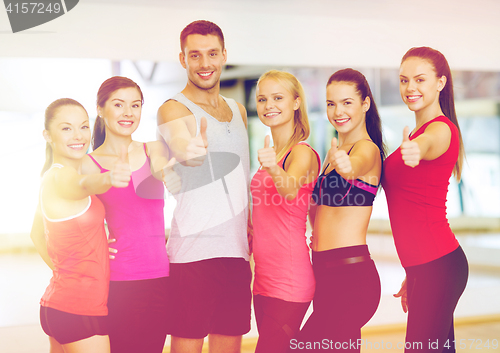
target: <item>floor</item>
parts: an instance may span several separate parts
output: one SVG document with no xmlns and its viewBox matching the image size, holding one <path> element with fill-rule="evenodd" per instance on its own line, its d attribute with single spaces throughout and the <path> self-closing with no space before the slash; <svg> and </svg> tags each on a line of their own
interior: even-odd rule
<svg viewBox="0 0 500 353">
<path fill-rule="evenodd" d="M 51 276 L 51 272 L 36 253 L 28 251 L 22 252 L 0 254 L 0 353 L 37 353 L 48 352 L 48 339 L 40 328 L 38 315 L 39 301 Z M 479 240 L 476 235 L 472 241 L 465 236 L 460 240 L 469 258 L 471 269 L 468 285 L 458 305 L 456 312 L 456 331 L 457 351 L 466 352 L 474 350 L 500 352 L 498 345 L 500 338 L 500 266 L 484 266 L 484 258 L 492 255 L 496 259 L 500 258 L 498 235 L 494 238 Z M 362 352 L 374 352 L 383 349 L 403 352 L 396 347 L 404 342 L 404 327 L 407 317 L 402 311 L 398 300 L 391 296 L 399 290 L 400 284 L 404 277 L 404 272 L 391 249 L 391 239 L 386 237 L 370 236 L 369 245 L 381 277 L 382 287 L 382 298 L 377 312 L 364 329 Z M 258 336 L 254 321 L 252 329 L 243 339 L 242 352 L 253 352 Z M 478 251 L 476 247 L 485 247 L 485 252 Z M 169 352 L 168 341 L 164 352 Z M 488 253 L 491 249 L 496 252 Z"/>
</svg>

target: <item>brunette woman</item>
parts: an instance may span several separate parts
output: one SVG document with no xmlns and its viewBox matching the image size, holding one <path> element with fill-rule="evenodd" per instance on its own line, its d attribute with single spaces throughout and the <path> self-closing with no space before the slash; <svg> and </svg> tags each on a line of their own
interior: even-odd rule
<svg viewBox="0 0 500 353">
<path fill-rule="evenodd" d="M 328 119 L 338 133 L 338 141 L 334 137 L 327 155 L 323 172 L 319 177 L 314 188 L 310 213 L 314 233 L 312 245 L 313 268 L 316 280 L 316 290 L 313 301 L 314 310 L 295 341 L 290 342 L 291 351 L 302 348 L 320 352 L 331 349 L 340 349 L 348 351 L 360 351 L 356 341 L 360 338 L 360 330 L 376 312 L 380 298 L 380 281 L 375 265 L 370 256 L 366 242 L 366 234 L 374 200 L 380 181 L 384 151 L 381 129 L 381 121 L 369 86 L 364 76 L 356 70 L 344 69 L 333 74 L 327 84 L 327 111 Z"/>
<path fill-rule="evenodd" d="M 446 59 L 439 51 L 427 47 L 411 48 L 403 57 L 400 68 L 400 91 L 403 102 L 415 113 L 416 125 L 410 135 L 407 126 L 403 133 L 403 144 L 385 160 L 383 186 L 386 193 L 392 230 L 398 255 L 406 273 L 406 278 L 400 291 L 396 296 L 401 296 L 403 309 L 408 312 L 408 320 L 405 352 L 420 351 L 455 351 L 454 342 L 453 314 L 458 301 L 465 288 L 468 277 L 468 262 L 450 227 L 446 215 L 446 202 L 449 180 L 452 174 L 459 180 L 461 172 L 464 153 L 461 135 L 455 111 L 452 78 L 450 69 Z M 430 347 L 430 342 L 437 343 L 438 348 Z"/>
<path fill-rule="evenodd" d="M 132 180 L 127 188 L 120 189 L 112 188 L 106 192 L 98 195 L 106 210 L 106 220 L 109 231 L 109 238 L 114 240 L 113 247 L 116 253 L 110 263 L 110 290 L 108 299 L 111 352 L 121 353 L 128 352 L 162 352 L 168 329 L 169 314 L 167 313 L 169 264 L 165 246 L 164 205 L 162 177 L 174 172 L 168 168 L 164 169 L 168 162 L 168 154 L 165 144 L 159 141 L 143 143 L 132 140 L 132 133 L 137 129 L 140 122 L 143 96 L 139 86 L 128 78 L 116 76 L 104 81 L 97 94 L 97 110 L 98 116 L 94 127 L 93 144 L 93 152 L 84 160 L 84 173 L 106 173 L 120 156 L 120 151 L 124 148 L 128 151 L 127 160 L 132 170 Z M 169 166 L 176 160 L 171 160 Z"/>
<path fill-rule="evenodd" d="M 107 306 L 109 271 L 108 249 L 104 223 L 104 206 L 94 194 L 106 192 L 110 187 L 123 188 L 128 185 L 131 173 L 128 164 L 121 157 L 113 162 L 108 173 L 87 175 L 80 175 L 81 162 L 90 144 L 90 132 L 88 115 L 81 104 L 71 99 L 59 99 L 50 104 L 45 113 L 45 129 L 43 133 L 47 143 L 47 159 L 43 172 L 43 177 L 40 192 L 39 209 L 36 216 L 31 235 L 37 249 L 45 261 L 53 271 L 53 276 L 41 300 L 40 316 L 42 328 L 50 338 L 51 353 L 73 352 L 77 353 L 92 352 L 104 353 L 109 351 L 107 316 L 108 310 Z"/>
</svg>

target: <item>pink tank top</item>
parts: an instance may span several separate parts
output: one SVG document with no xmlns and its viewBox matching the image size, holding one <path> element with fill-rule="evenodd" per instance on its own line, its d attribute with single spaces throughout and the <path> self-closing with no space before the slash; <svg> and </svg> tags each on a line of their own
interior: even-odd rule
<svg viewBox="0 0 500 353">
<path fill-rule="evenodd" d="M 106 210 L 106 222 L 108 226 L 110 239 L 117 239 L 109 246 L 118 250 L 115 259 L 110 260 L 111 280 L 116 281 L 139 280 L 165 277 L 169 275 L 169 261 L 166 250 L 164 219 L 164 187 L 162 182 L 156 179 L 151 175 L 149 157 L 143 166 L 132 173 L 131 181 L 126 188 L 111 188 L 105 193 L 97 195 L 103 203 Z M 90 154 L 89 156 L 100 169 L 101 173 L 108 172 Z"/>
<path fill-rule="evenodd" d="M 43 219 L 48 253 L 54 265 L 53 275 L 47 288 L 40 302 L 41 305 L 76 315 L 99 316 L 104 316 L 108 314 L 107 305 L 109 277 L 108 245 L 104 225 L 104 206 L 93 194 L 89 199 L 89 206 L 77 215 L 63 219 L 49 219 L 44 215 Z"/>
<path fill-rule="evenodd" d="M 305 238 L 307 216 L 312 193 L 316 180 L 302 186 L 294 200 L 287 200 L 279 194 L 270 175 L 264 169 L 259 169 L 251 181 L 251 190 L 253 207 L 252 216 L 254 232 L 253 249 L 255 264 L 255 275 L 253 287 L 253 293 L 292 302 L 308 302 L 313 299 L 315 288 L 315 281 L 309 254 L 309 249 Z M 291 148 L 277 164 L 282 168 Z M 315 153 L 320 164 L 319 154 Z M 300 143 L 309 146 L 306 143 Z"/>
</svg>

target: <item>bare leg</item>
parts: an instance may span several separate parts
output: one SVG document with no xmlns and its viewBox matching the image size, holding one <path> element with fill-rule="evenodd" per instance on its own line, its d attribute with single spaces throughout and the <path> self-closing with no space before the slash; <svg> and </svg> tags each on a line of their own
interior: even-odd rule
<svg viewBox="0 0 500 353">
<path fill-rule="evenodd" d="M 172 336 L 171 339 L 171 348 L 170 353 L 201 353 L 203 345 L 204 339 L 199 339 L 183 338 Z"/>
<path fill-rule="evenodd" d="M 229 336 L 217 334 L 209 334 L 209 353 L 240 353 L 241 351 L 242 336 Z"/>
<path fill-rule="evenodd" d="M 109 336 L 94 335 L 94 336 L 74 342 L 63 345 L 65 353 L 88 353 L 90 352 L 95 353 L 110 353 Z"/>
<path fill-rule="evenodd" d="M 54 338 L 49 336 L 50 348 L 50 353 L 64 353 L 64 350 L 62 345 Z"/>
</svg>

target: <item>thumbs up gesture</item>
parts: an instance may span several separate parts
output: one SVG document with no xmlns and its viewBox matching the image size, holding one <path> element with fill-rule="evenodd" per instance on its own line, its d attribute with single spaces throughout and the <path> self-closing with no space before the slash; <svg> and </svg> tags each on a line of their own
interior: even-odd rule
<svg viewBox="0 0 500 353">
<path fill-rule="evenodd" d="M 418 143 L 414 141 L 410 141 L 409 136 L 409 129 L 407 125 L 403 131 L 403 141 L 400 147 L 402 158 L 404 162 L 407 166 L 414 167 L 418 165 L 421 158 L 420 153 L 420 149 Z"/>
<path fill-rule="evenodd" d="M 174 194 L 178 193 L 181 189 L 181 178 L 173 169 L 174 164 L 176 163 L 176 159 L 172 158 L 162 170 L 162 179 L 165 186 L 170 193 Z"/>
<path fill-rule="evenodd" d="M 119 188 L 123 188 L 127 187 L 131 178 L 131 171 L 129 163 L 127 161 L 127 151 L 125 146 L 122 146 L 120 156 L 118 160 L 114 165 L 110 172 L 111 186 Z"/>
<path fill-rule="evenodd" d="M 208 142 L 206 134 L 207 126 L 207 121 L 205 117 L 202 117 L 200 121 L 200 130 L 199 134 L 191 139 L 188 144 L 186 148 L 186 160 L 185 164 L 189 166 L 198 166 L 202 165 L 206 156 L 207 152 Z"/>
<path fill-rule="evenodd" d="M 331 142 L 331 147 L 327 155 L 327 160 L 333 167 L 339 173 L 344 174 L 352 172 L 352 167 L 350 159 L 348 154 L 343 150 L 339 150 L 337 147 L 337 139 L 334 137 Z"/>
<path fill-rule="evenodd" d="M 276 158 L 276 153 L 274 149 L 274 148 L 269 147 L 270 141 L 270 137 L 268 134 L 265 138 L 264 144 L 264 148 L 258 150 L 258 160 L 262 167 L 263 168 L 267 171 L 271 173 L 277 170 L 275 169 L 278 168 Z"/>
</svg>

